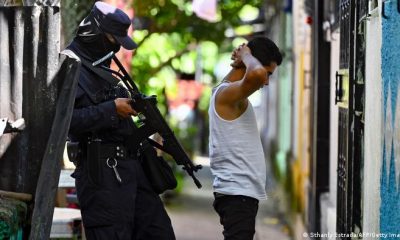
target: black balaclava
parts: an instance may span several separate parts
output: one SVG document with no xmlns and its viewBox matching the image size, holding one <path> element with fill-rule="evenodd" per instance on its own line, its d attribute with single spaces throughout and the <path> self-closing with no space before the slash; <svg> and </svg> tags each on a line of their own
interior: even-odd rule
<svg viewBox="0 0 400 240">
<path fill-rule="evenodd" d="M 112 43 L 106 36 L 104 32 L 102 32 L 91 15 L 87 16 L 80 24 L 77 31 L 76 35 L 74 39 L 78 44 L 77 48 L 79 49 L 81 54 L 86 58 L 88 58 L 88 60 L 95 61 L 103 57 L 112 51 L 115 53 L 119 51 L 121 46 L 119 43 Z M 111 60 L 105 64 L 109 65 Z"/>
</svg>

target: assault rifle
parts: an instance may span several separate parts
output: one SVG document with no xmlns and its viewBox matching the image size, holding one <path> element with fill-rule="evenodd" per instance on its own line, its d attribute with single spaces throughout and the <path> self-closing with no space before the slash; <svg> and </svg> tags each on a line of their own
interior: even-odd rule
<svg viewBox="0 0 400 240">
<path fill-rule="evenodd" d="M 139 144 L 146 140 L 152 145 L 170 155 L 178 165 L 183 165 L 183 169 L 193 178 L 194 182 L 199 189 L 203 186 L 195 176 L 194 173 L 201 169 L 202 165 L 194 165 L 176 138 L 173 132 L 168 125 L 157 107 L 157 100 L 155 95 L 147 96 L 139 91 L 136 85 L 123 66 L 116 56 L 114 52 L 111 52 L 91 65 L 94 67 L 99 67 L 118 76 L 125 85 L 130 93 L 132 100 L 132 108 L 138 112 L 139 120 L 141 124 L 138 127 L 139 142 L 132 142 L 136 140 L 129 141 L 133 144 Z M 119 71 L 116 71 L 105 66 L 102 63 L 111 59 L 117 64 Z M 149 138 L 151 136 L 157 132 L 162 138 L 164 140 L 162 145 Z"/>
</svg>

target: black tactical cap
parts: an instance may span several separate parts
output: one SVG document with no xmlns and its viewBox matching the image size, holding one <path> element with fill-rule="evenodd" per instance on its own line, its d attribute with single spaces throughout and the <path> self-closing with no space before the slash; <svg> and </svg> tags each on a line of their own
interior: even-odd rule
<svg viewBox="0 0 400 240">
<path fill-rule="evenodd" d="M 131 21 L 127 14 L 121 10 L 113 6 L 103 2 L 96 2 L 93 7 L 91 13 L 94 19 L 101 30 L 114 36 L 115 39 L 121 44 L 124 49 L 131 50 L 137 48 L 137 44 L 128 36 L 128 29 L 131 25 Z"/>
</svg>

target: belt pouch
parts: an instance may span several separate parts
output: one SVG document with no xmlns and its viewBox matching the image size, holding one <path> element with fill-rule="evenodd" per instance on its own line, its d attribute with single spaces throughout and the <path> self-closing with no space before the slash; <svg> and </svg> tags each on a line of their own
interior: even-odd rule
<svg viewBox="0 0 400 240">
<path fill-rule="evenodd" d="M 67 140 L 66 144 L 67 148 L 67 153 L 69 161 L 73 162 L 76 167 L 78 162 L 80 153 L 80 149 L 79 142 L 72 142 L 68 140 Z"/>
<path fill-rule="evenodd" d="M 101 161 L 100 155 L 101 141 L 100 139 L 93 139 L 95 140 L 90 140 L 87 145 L 87 157 L 88 163 L 87 165 L 89 180 L 96 185 L 101 185 L 102 181 L 102 174 L 103 174 L 102 170 Z"/>
<path fill-rule="evenodd" d="M 142 144 L 142 147 L 140 151 L 140 157 L 142 162 L 142 166 L 146 176 L 149 182 L 153 189 L 157 194 L 161 194 L 167 190 L 176 188 L 177 182 L 172 170 L 168 163 L 161 157 L 158 156 L 155 150 L 146 139 Z"/>
</svg>

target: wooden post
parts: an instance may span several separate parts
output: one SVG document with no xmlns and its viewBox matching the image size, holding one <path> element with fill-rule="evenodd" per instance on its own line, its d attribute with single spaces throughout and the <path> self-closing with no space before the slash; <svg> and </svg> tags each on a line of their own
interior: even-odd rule
<svg viewBox="0 0 400 240">
<path fill-rule="evenodd" d="M 61 165 L 64 148 L 71 119 L 73 110 L 73 105 L 75 97 L 77 81 L 79 74 L 79 63 L 74 59 L 70 58 L 66 58 L 61 67 L 56 77 L 56 80 L 64 83 L 57 102 L 57 108 L 55 117 L 53 122 L 52 129 L 45 154 L 43 158 L 40 173 L 36 190 L 30 237 L 31 240 L 37 240 L 48 239 L 50 234 L 56 194 L 58 187 L 59 178 L 61 170 Z"/>
</svg>

